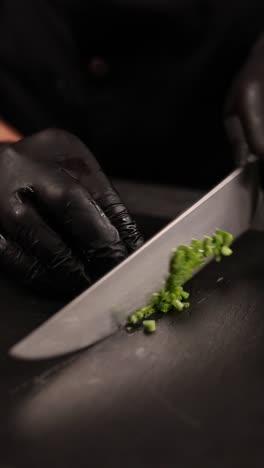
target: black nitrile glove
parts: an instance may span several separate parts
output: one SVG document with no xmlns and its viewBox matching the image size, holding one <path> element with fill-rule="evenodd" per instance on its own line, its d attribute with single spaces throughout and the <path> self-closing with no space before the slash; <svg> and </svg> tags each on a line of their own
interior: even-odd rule
<svg viewBox="0 0 264 468">
<path fill-rule="evenodd" d="M 7 271 L 13 276 L 36 289 L 50 295 L 74 296 L 136 249 L 142 244 L 142 238 L 137 228 L 120 199 L 87 147 L 76 137 L 62 130 L 50 129 L 26 138 L 17 143 L 0 148 L 0 269 Z"/>
<path fill-rule="evenodd" d="M 262 36 L 253 47 L 249 56 L 245 64 L 234 81 L 225 106 L 225 115 L 227 126 L 227 130 L 238 159 L 242 160 L 250 153 L 256 155 L 264 162 L 264 36 Z"/>
</svg>

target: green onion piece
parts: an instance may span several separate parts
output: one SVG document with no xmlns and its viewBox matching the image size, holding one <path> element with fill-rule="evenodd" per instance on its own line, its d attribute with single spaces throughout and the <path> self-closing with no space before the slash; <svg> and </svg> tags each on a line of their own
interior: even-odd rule
<svg viewBox="0 0 264 468">
<path fill-rule="evenodd" d="M 133 314 L 129 317 L 129 322 L 134 325 L 138 322 L 138 319 L 136 313 L 137 315 L 137 312 Z"/>
<path fill-rule="evenodd" d="M 142 309 L 144 314 L 144 318 L 145 318 L 151 315 L 155 312 L 155 309 L 150 305 Z"/>
<path fill-rule="evenodd" d="M 213 239 L 215 242 L 217 247 L 221 246 L 221 244 L 222 246 L 224 242 L 223 237 L 221 234 L 214 234 Z"/>
<path fill-rule="evenodd" d="M 165 302 L 161 302 L 159 305 L 158 310 L 161 312 L 166 313 L 168 312 L 170 308 L 170 304 Z"/>
<path fill-rule="evenodd" d="M 137 318 L 140 320 L 144 317 L 144 313 L 141 309 L 139 310 L 135 313 Z"/>
<path fill-rule="evenodd" d="M 145 331 L 147 333 L 152 333 L 156 331 L 156 321 L 154 320 L 147 320 L 143 321 L 144 332 Z"/>
<path fill-rule="evenodd" d="M 225 232 L 224 237 L 224 242 L 226 246 L 228 246 L 232 243 L 233 239 L 233 235 L 227 232 Z"/>
<path fill-rule="evenodd" d="M 232 254 L 232 250 L 228 246 L 224 245 L 221 249 L 221 252 L 223 256 L 230 256 Z"/>
<path fill-rule="evenodd" d="M 205 248 L 204 253 L 205 257 L 207 258 L 211 256 L 213 252 L 213 247 L 211 246 L 209 246 Z"/>
<path fill-rule="evenodd" d="M 183 303 L 179 300 L 175 299 L 177 300 L 173 301 L 173 306 L 174 306 L 176 310 L 181 311 L 182 311 L 184 307 Z"/>
<path fill-rule="evenodd" d="M 196 251 L 202 250 L 203 248 L 203 242 L 199 239 L 193 239 L 191 242 L 191 247 Z"/>
<path fill-rule="evenodd" d="M 142 324 L 148 328 L 148 323 L 152 324 L 156 328 L 155 320 L 151 320 L 154 313 L 167 313 L 174 309 L 180 312 L 184 309 L 189 307 L 190 303 L 186 301 L 189 297 L 189 293 L 183 290 L 183 286 L 192 276 L 195 270 L 204 264 L 208 257 L 213 256 L 218 263 L 222 256 L 230 256 L 232 252 L 230 245 L 233 239 L 232 234 L 218 228 L 212 236 L 206 236 L 202 239 L 193 239 L 189 245 L 181 245 L 173 251 L 169 266 L 169 273 L 164 288 L 153 294 L 148 304 L 134 312 L 128 319 L 128 329 L 135 328 Z"/>
<path fill-rule="evenodd" d="M 218 229 L 216 230 L 216 234 L 220 234 L 222 236 L 224 243 L 225 246 L 229 246 L 233 240 L 233 236 L 232 234 L 222 230 Z"/>
<path fill-rule="evenodd" d="M 190 295 L 187 291 L 182 291 L 181 295 L 183 299 L 185 299 L 189 298 L 189 294 Z"/>
<path fill-rule="evenodd" d="M 153 307 L 154 306 L 159 303 L 160 299 L 160 293 L 154 293 L 152 296 L 150 303 Z"/>
</svg>

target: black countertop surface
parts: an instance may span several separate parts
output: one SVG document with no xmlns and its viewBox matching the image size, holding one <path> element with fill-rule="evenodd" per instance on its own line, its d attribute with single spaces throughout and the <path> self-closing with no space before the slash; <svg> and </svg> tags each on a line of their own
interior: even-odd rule
<svg viewBox="0 0 264 468">
<path fill-rule="evenodd" d="M 130 335 L 123 331 L 80 353 L 52 361 L 28 363 L 13 360 L 7 356 L 7 348 L 48 317 L 46 313 L 57 310 L 61 305 L 41 300 L 11 284 L 5 279 L 0 279 L 1 306 L 0 380 L 0 468 L 7 468 L 81 468 L 85 467 L 168 468 L 174 467 L 247 468 L 263 467 L 264 460 L 264 233 L 250 231 L 235 243 L 233 256 L 219 264 L 212 263 L 196 276 L 189 285 L 192 297 L 192 309 L 180 317 L 168 316 L 159 322 L 156 334 L 146 337 L 141 331 Z"/>
</svg>

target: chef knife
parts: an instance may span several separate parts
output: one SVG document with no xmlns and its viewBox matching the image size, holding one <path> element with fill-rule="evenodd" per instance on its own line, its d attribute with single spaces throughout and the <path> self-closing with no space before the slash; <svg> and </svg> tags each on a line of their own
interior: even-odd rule
<svg viewBox="0 0 264 468">
<path fill-rule="evenodd" d="M 247 164 L 235 170 L 226 178 L 190 208 L 182 214 L 138 250 L 87 290 L 13 347 L 9 352 L 13 357 L 31 360 L 53 358 L 85 348 L 111 335 L 125 324 L 127 316 L 133 311 L 147 302 L 153 292 L 161 288 L 168 272 L 168 264 L 173 248 L 182 243 L 186 244 L 193 238 L 212 234 L 217 227 L 231 232 L 236 238 L 248 230 L 256 212 L 259 198 L 258 167 L 257 160 L 253 158 Z"/>
</svg>

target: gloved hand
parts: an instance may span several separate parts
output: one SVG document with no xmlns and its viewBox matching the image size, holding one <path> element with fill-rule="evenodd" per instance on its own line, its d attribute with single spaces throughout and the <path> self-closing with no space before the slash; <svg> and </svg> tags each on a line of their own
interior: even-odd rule
<svg viewBox="0 0 264 468">
<path fill-rule="evenodd" d="M 13 144 L 0 148 L 0 269 L 7 271 L 13 276 L 36 289 L 50 295 L 74 296 L 104 273 L 123 259 L 142 244 L 142 238 L 136 226 L 118 196 L 91 153 L 77 137 L 61 130 L 51 129 L 39 133 Z"/>
<path fill-rule="evenodd" d="M 264 161 L 264 36 L 261 36 L 253 47 L 249 56 L 245 64 L 234 81 L 231 88 L 225 107 L 225 116 L 228 132 L 237 157 L 240 160 L 244 158 L 250 153 L 254 154 Z"/>
</svg>

